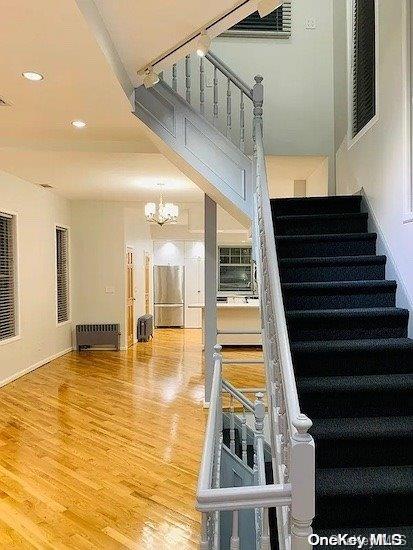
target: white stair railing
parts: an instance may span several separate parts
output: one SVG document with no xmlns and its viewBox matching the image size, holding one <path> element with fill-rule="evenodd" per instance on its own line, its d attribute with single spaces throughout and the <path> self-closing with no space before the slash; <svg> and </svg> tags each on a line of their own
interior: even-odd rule
<svg viewBox="0 0 413 550">
<path fill-rule="evenodd" d="M 314 441 L 308 431 L 312 424 L 309 418 L 301 412 L 292 362 L 282 296 L 267 179 L 263 138 L 263 78 L 257 75 L 252 89 L 214 54 L 208 53 L 203 59 L 188 55 L 181 65 L 173 65 L 170 75 L 163 75 L 164 81 L 202 116 L 245 154 L 252 154 L 254 196 L 253 221 L 253 242 L 260 302 L 267 405 L 274 483 L 268 486 L 265 479 L 264 440 L 259 421 L 255 426 L 256 482 L 254 486 L 223 488 L 219 486 L 222 443 L 222 392 L 227 392 L 245 408 L 248 400 L 240 391 L 222 380 L 222 359 L 219 346 L 216 350 L 211 399 L 197 494 L 197 508 L 203 513 L 201 545 L 203 550 L 219 547 L 219 513 L 225 509 L 233 512 L 231 548 L 243 547 L 239 535 L 238 511 L 244 509 L 254 509 L 257 517 L 257 548 L 265 550 L 269 549 L 268 509 L 276 506 L 279 545 L 282 550 L 309 550 L 311 546 L 308 539 L 314 514 L 315 486 L 315 464 Z M 198 81 L 199 87 L 192 87 L 193 81 Z M 247 109 L 247 101 L 253 107 Z M 238 108 L 234 109 L 235 100 Z"/>
<path fill-rule="evenodd" d="M 277 522 L 280 547 L 295 550 L 308 550 L 311 546 L 308 539 L 312 532 L 311 526 L 315 511 L 315 454 L 314 441 L 308 431 L 312 424 L 311 420 L 305 415 L 301 413 L 291 355 L 285 315 L 275 242 L 271 208 L 268 189 L 263 141 L 262 107 L 263 103 L 262 77 L 255 77 L 256 83 L 253 94 L 254 110 L 254 176 L 255 182 L 253 226 L 262 327 L 263 353 L 264 351 L 269 408 L 270 435 L 272 439 L 274 479 L 280 483 L 292 484 L 292 501 L 290 507 L 277 509 Z"/>
<path fill-rule="evenodd" d="M 232 527 L 230 539 L 230 550 L 240 549 L 239 510 L 254 510 L 256 521 L 256 549 L 268 550 L 270 538 L 268 516 L 268 509 L 277 506 L 285 506 L 291 504 L 291 486 L 287 484 L 267 484 L 265 469 L 265 456 L 263 427 L 266 413 L 262 392 L 257 394 L 255 403 L 251 402 L 228 382 L 222 379 L 222 363 L 221 346 L 217 345 L 214 357 L 214 371 L 208 420 L 197 490 L 197 509 L 202 512 L 201 535 L 200 549 L 205 550 L 220 549 L 219 538 L 220 512 L 232 511 Z M 223 399 L 224 395 L 230 395 L 230 401 L 237 401 L 243 410 L 254 414 L 254 484 L 242 487 L 220 487 L 220 460 L 223 443 Z M 246 447 L 247 443 L 246 427 L 242 419 L 242 459 L 247 467 Z M 231 427 L 235 412 L 232 403 L 229 409 Z M 234 442 L 233 451 L 235 455 L 235 440 L 230 433 L 230 447 Z"/>
</svg>

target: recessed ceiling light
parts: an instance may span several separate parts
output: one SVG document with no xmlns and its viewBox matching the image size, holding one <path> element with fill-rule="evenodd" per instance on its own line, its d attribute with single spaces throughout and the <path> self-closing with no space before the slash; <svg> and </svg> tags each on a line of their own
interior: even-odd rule
<svg viewBox="0 0 413 550">
<path fill-rule="evenodd" d="M 44 77 L 42 74 L 32 71 L 26 71 L 22 73 L 22 75 L 23 77 L 31 81 L 40 81 L 44 79 Z"/>
<path fill-rule="evenodd" d="M 79 120 L 74 120 L 70 123 L 76 128 L 81 129 L 85 127 L 86 127 L 86 122 L 82 120 L 78 119 Z"/>
</svg>

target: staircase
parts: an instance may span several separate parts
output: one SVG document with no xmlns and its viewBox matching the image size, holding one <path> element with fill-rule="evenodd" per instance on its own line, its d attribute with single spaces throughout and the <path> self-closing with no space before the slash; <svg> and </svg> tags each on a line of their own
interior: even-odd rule
<svg viewBox="0 0 413 550">
<path fill-rule="evenodd" d="M 316 446 L 316 514 L 313 526 L 315 533 L 332 534 L 347 532 L 360 534 L 381 533 L 401 533 L 408 537 L 407 548 L 413 541 L 413 341 L 407 338 L 409 312 L 396 306 L 396 282 L 385 280 L 386 257 L 376 255 L 376 235 L 367 231 L 368 215 L 361 212 L 361 196 L 338 197 L 271 200 L 271 206 L 287 324 L 300 404 L 313 423 L 311 430 Z"/>
<path fill-rule="evenodd" d="M 195 63 L 189 55 L 153 88 L 135 90 L 135 114 L 149 126 L 165 153 L 212 198 L 241 219 L 251 220 L 262 323 L 263 365 L 266 377 L 265 404 L 261 392 L 254 403 L 223 378 L 223 361 L 220 345 L 207 350 L 207 377 L 211 382 L 209 412 L 197 491 L 197 508 L 201 513 L 200 550 L 253 549 L 310 550 L 312 529 L 319 535 L 346 533 L 365 536 L 378 533 L 375 545 L 392 542 L 391 533 L 407 536 L 405 548 L 413 548 L 413 341 L 407 338 L 409 311 L 396 307 L 397 282 L 385 280 L 386 256 L 376 254 L 376 235 L 368 232 L 368 215 L 361 211 L 361 196 L 269 200 L 263 137 L 263 83 L 259 74 L 250 88 L 223 62 L 211 53 Z M 243 421 L 238 427 L 234 408 L 224 411 L 227 397 L 241 409 Z M 248 439 L 244 414 L 255 414 L 254 434 Z M 212 293 L 205 309 L 213 319 L 216 293 Z M 269 431 L 269 441 L 264 441 L 264 419 Z M 223 412 L 229 416 L 230 430 L 223 422 Z M 199 90 L 191 88 L 191 82 L 199 82 Z"/>
</svg>

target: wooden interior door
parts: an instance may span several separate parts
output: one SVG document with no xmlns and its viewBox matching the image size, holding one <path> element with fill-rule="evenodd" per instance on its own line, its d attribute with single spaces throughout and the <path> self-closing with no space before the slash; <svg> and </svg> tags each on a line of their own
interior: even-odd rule
<svg viewBox="0 0 413 550">
<path fill-rule="evenodd" d="M 126 307 L 127 331 L 127 347 L 133 346 L 134 341 L 134 304 L 135 300 L 134 293 L 134 253 L 133 249 L 128 247 L 126 253 L 126 276 L 127 280 Z"/>
<path fill-rule="evenodd" d="M 144 263 L 144 290 L 145 310 L 145 314 L 150 314 L 150 285 L 151 263 L 151 259 L 149 253 L 145 252 Z"/>
</svg>

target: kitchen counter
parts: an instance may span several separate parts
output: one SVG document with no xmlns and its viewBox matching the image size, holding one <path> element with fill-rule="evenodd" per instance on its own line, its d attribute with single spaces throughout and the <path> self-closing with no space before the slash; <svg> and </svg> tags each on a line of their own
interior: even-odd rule
<svg viewBox="0 0 413 550">
<path fill-rule="evenodd" d="M 234 330 L 238 332 L 244 331 L 249 332 L 261 332 L 261 320 L 258 300 L 252 300 L 249 302 L 217 302 L 217 320 L 218 330 L 227 331 Z M 218 343 L 222 345 L 233 346 L 261 346 L 261 334 L 220 334 L 218 337 Z M 205 304 L 189 304 L 188 308 L 197 308 L 202 309 L 202 319 L 203 337 L 204 339 L 205 314 Z"/>
</svg>

